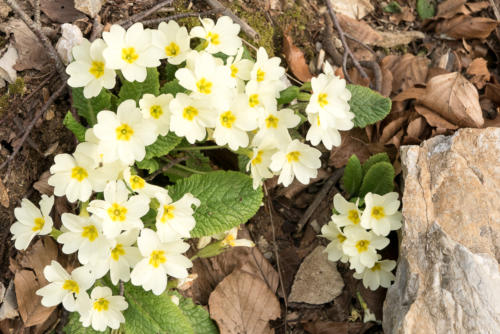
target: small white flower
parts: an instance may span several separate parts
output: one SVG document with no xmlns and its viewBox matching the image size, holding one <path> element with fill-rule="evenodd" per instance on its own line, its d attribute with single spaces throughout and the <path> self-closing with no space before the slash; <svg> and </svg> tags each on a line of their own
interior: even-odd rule
<svg viewBox="0 0 500 334">
<path fill-rule="evenodd" d="M 140 218 L 146 214 L 149 210 L 149 203 L 150 199 L 144 195 L 135 195 L 128 198 L 129 192 L 123 182 L 121 180 L 114 182 L 109 182 L 104 191 L 104 200 L 95 200 L 91 201 L 88 207 L 88 211 L 95 214 L 103 219 L 103 231 L 105 236 L 109 238 L 113 238 L 119 235 L 121 231 L 126 231 L 137 228 L 142 228 L 143 224 Z"/>
<path fill-rule="evenodd" d="M 154 45 L 163 51 L 162 59 L 167 58 L 168 62 L 174 65 L 178 65 L 185 61 L 188 53 L 191 51 L 190 46 L 190 38 L 186 28 L 184 27 L 180 27 L 176 21 L 171 20 L 167 23 L 162 21 L 158 26 L 158 30 L 153 30 L 152 40 Z"/>
<path fill-rule="evenodd" d="M 49 197 L 46 195 L 42 195 L 42 199 L 39 203 L 40 209 L 33 204 L 32 202 L 25 198 L 21 202 L 21 207 L 15 208 L 14 213 L 17 220 L 11 227 L 10 231 L 13 235 L 12 240 L 15 240 L 15 247 L 19 250 L 26 250 L 33 238 L 37 235 L 46 235 L 52 231 L 53 221 L 50 215 L 54 202 L 54 196 Z"/>
<path fill-rule="evenodd" d="M 158 193 L 168 194 L 168 192 L 165 188 L 147 183 L 144 179 L 137 175 L 132 175 L 130 167 L 127 167 L 123 173 L 123 179 L 127 185 L 131 189 L 136 193 L 144 195 L 150 198 L 156 198 Z"/>
<path fill-rule="evenodd" d="M 160 205 L 157 212 L 156 223 L 157 232 L 162 242 L 169 242 L 181 238 L 190 238 L 190 231 L 195 227 L 196 222 L 193 216 L 194 211 L 192 206 L 198 207 L 201 204 L 200 201 L 191 194 L 187 193 L 182 198 L 173 203 L 171 198 L 162 194 L 158 194 L 157 198 L 158 198 Z"/>
<path fill-rule="evenodd" d="M 190 33 L 191 37 L 196 37 L 205 39 L 207 46 L 204 50 L 210 53 L 216 53 L 221 52 L 230 56 L 235 55 L 242 44 L 242 42 L 238 35 L 240 31 L 240 26 L 236 24 L 227 16 L 223 16 L 218 19 L 216 25 L 213 20 L 209 18 L 200 19 L 202 26 L 198 26 L 193 28 Z"/>
<path fill-rule="evenodd" d="M 288 129 L 296 127 L 300 121 L 300 117 L 294 113 L 294 111 L 290 109 L 283 109 L 276 111 L 270 109 L 263 110 L 263 112 L 259 120 L 259 130 L 255 136 L 252 143 L 254 146 L 258 146 L 265 140 L 271 139 L 275 141 L 278 147 L 285 147 L 290 143 L 291 139 Z"/>
<path fill-rule="evenodd" d="M 145 119 L 149 120 L 156 126 L 158 134 L 164 136 L 169 132 L 170 122 L 170 110 L 169 105 L 173 97 L 171 94 L 162 94 L 157 97 L 151 94 L 144 94 L 139 101 L 140 110 L 144 118 Z"/>
<path fill-rule="evenodd" d="M 341 214 L 332 216 L 332 221 L 339 227 L 349 226 L 354 225 L 358 225 L 360 222 L 360 218 L 362 214 L 357 205 L 357 203 L 353 203 L 348 201 L 343 198 L 341 194 L 337 193 L 334 197 L 333 201 L 335 210 Z"/>
<path fill-rule="evenodd" d="M 256 189 L 262 184 L 263 180 L 270 178 L 274 175 L 269 169 L 271 162 L 271 158 L 273 154 L 278 152 L 272 139 L 268 139 L 263 142 L 260 146 L 253 148 L 253 154 L 249 162 L 247 163 L 246 170 L 250 170 L 253 181 L 253 188 Z"/>
<path fill-rule="evenodd" d="M 100 139 L 100 149 L 104 154 L 103 159 L 105 163 L 112 162 L 118 159 L 124 163 L 130 165 L 136 160 L 139 161 L 143 160 L 145 156 L 145 146 L 152 144 L 157 139 L 157 133 L 154 124 L 144 120 L 134 100 L 126 100 L 119 105 L 116 113 L 104 110 L 97 114 L 98 123 L 93 127 L 96 137 Z"/>
<path fill-rule="evenodd" d="M 120 327 L 120 323 L 126 322 L 122 312 L 129 307 L 123 296 L 112 296 L 112 290 L 108 287 L 95 287 L 92 291 L 90 297 L 86 296 L 82 298 L 78 301 L 78 310 L 81 316 L 80 320 L 85 328 L 91 325 L 94 330 L 99 331 L 103 331 L 108 327 L 113 329 L 117 329 Z"/>
<path fill-rule="evenodd" d="M 254 65 L 254 61 L 247 59 L 242 59 L 244 48 L 240 47 L 235 57 L 228 57 L 226 64 L 231 69 L 231 77 L 246 81 L 250 80 L 250 73 Z"/>
<path fill-rule="evenodd" d="M 327 252 L 328 256 L 328 260 L 335 262 L 340 260 L 341 262 L 345 263 L 350 259 L 343 251 L 343 244 L 346 239 L 345 235 L 332 220 L 321 228 L 321 236 L 331 241 L 323 252 Z"/>
<path fill-rule="evenodd" d="M 246 102 L 246 95 L 242 94 L 238 94 L 232 101 L 228 109 L 222 110 L 219 113 L 213 135 L 217 145 L 228 145 L 234 152 L 240 147 L 247 147 L 249 142 L 247 131 L 253 130 L 257 128 L 257 119 L 250 113 L 246 112 L 245 108 Z"/>
<path fill-rule="evenodd" d="M 94 283 L 95 280 L 87 267 L 79 267 L 73 270 L 70 275 L 57 261 L 52 261 L 51 264 L 44 268 L 44 276 L 50 284 L 47 285 L 36 291 L 37 295 L 42 296 L 41 302 L 43 306 L 48 307 L 55 306 L 62 302 L 65 309 L 71 312 L 76 310 L 76 299 L 86 295 L 86 290 L 90 288 Z"/>
<path fill-rule="evenodd" d="M 141 286 L 147 291 L 151 290 L 155 295 L 159 295 L 165 291 L 167 284 L 167 275 L 177 278 L 186 278 L 188 275 L 187 268 L 192 267 L 192 262 L 182 254 L 189 249 L 189 244 L 179 240 L 162 244 L 158 235 L 153 231 L 149 229 L 143 229 L 137 241 L 139 249 L 144 258 L 136 265 L 131 274 L 131 281 L 133 285 Z"/>
<path fill-rule="evenodd" d="M 341 138 L 338 128 L 328 127 L 322 127 L 321 124 L 319 113 L 313 114 L 308 114 L 308 121 L 311 125 L 308 131 L 306 136 L 306 140 L 310 141 L 312 145 L 317 146 L 321 141 L 323 144 L 328 150 L 331 150 L 333 146 L 340 146 L 341 142 Z M 343 128 L 339 130 L 341 130 L 353 128 L 351 123 L 348 128 Z"/>
<path fill-rule="evenodd" d="M 147 74 L 146 67 L 156 67 L 160 65 L 160 59 L 163 54 L 161 49 L 155 47 L 151 44 L 152 40 L 152 31 L 148 29 L 144 29 L 142 23 L 135 23 L 126 32 L 120 25 L 112 25 L 109 32 L 103 32 L 103 38 L 108 46 L 104 49 L 103 53 L 107 66 L 113 69 L 121 70 L 125 79 L 131 82 L 135 80 L 141 82 L 145 81 Z"/>
<path fill-rule="evenodd" d="M 363 280 L 363 284 L 365 288 L 368 288 L 373 291 L 377 289 L 380 285 L 385 288 L 390 288 L 391 282 L 395 280 L 395 276 L 392 272 L 396 265 L 396 262 L 391 260 L 379 260 L 371 268 L 367 268 L 361 273 L 357 273 L 357 272 L 353 274 L 354 278 Z M 379 254 L 379 259 L 382 257 Z"/>
<path fill-rule="evenodd" d="M 134 267 L 142 258 L 140 253 L 138 247 L 133 246 L 137 240 L 139 233 L 139 229 L 135 229 L 123 233 L 115 238 L 115 245 L 111 250 L 110 256 L 106 261 L 109 268 L 111 281 L 114 285 L 118 284 L 118 281 L 128 282 L 130 278 L 130 268 Z"/>
<path fill-rule="evenodd" d="M 235 227 L 226 232 L 224 237 L 222 240 L 222 246 L 239 247 L 253 247 L 256 245 L 251 240 L 245 239 L 237 239 L 238 229 L 238 227 Z"/>
<path fill-rule="evenodd" d="M 299 182 L 305 184 L 309 183 L 310 178 L 315 178 L 317 175 L 317 171 L 321 166 L 320 155 L 321 157 L 321 152 L 314 148 L 300 142 L 300 141 L 296 139 L 291 141 L 284 151 L 280 151 L 274 154 L 271 159 L 270 169 L 275 172 L 280 172 L 278 182 L 283 184 L 285 187 L 291 184 L 295 175 Z"/>
<path fill-rule="evenodd" d="M 402 215 L 398 210 L 400 203 L 398 199 L 398 195 L 395 191 L 382 196 L 380 195 L 369 193 L 365 196 L 365 201 L 366 207 L 361 218 L 361 226 L 367 229 L 372 229 L 375 234 L 383 236 L 388 235 L 390 231 L 399 229 L 402 225 L 401 223 Z"/>
<path fill-rule="evenodd" d="M 389 239 L 387 238 L 375 235 L 373 232 L 368 231 L 356 225 L 354 226 L 349 226 L 344 229 L 344 233 L 347 239 L 343 242 L 343 250 L 350 258 L 351 266 L 355 268 L 358 273 L 364 270 L 363 266 L 370 268 L 374 265 L 378 258 L 376 251 L 385 248 L 389 243 Z"/>
<path fill-rule="evenodd" d="M 107 67 L 106 62 L 102 53 L 106 47 L 106 43 L 101 39 L 97 39 L 91 43 L 87 40 L 83 39 L 82 43 L 72 49 L 74 61 L 67 66 L 66 73 L 70 75 L 68 81 L 68 85 L 72 87 L 84 87 L 83 93 L 85 98 L 91 98 L 97 96 L 103 88 L 112 89 L 115 85 L 115 81 L 116 74 L 114 70 Z"/>
<path fill-rule="evenodd" d="M 257 58 L 255 63 L 250 73 L 251 77 L 251 81 L 255 81 L 260 85 L 264 85 L 268 87 L 273 87 L 275 90 L 275 97 L 279 97 L 279 92 L 287 87 L 285 85 L 281 80 L 281 76 L 282 78 L 285 74 L 285 69 L 280 66 L 281 59 L 277 57 L 269 58 L 266 50 L 262 47 L 260 47 L 257 52 Z"/>
<path fill-rule="evenodd" d="M 245 94 L 247 95 L 248 103 L 248 112 L 256 112 L 262 108 L 270 110 L 277 110 L 277 102 L 275 94 L 276 90 L 272 84 L 266 85 L 260 85 L 255 81 L 249 81 L 245 87 Z"/>
<path fill-rule="evenodd" d="M 204 139 L 206 135 L 206 127 L 212 128 L 215 127 L 217 113 L 214 108 L 206 103 L 206 101 L 195 99 L 183 93 L 178 93 L 175 98 L 170 102 L 170 109 L 172 114 L 170 124 L 170 129 L 175 132 L 175 134 L 181 137 L 186 137 L 189 143 L 193 144 Z"/>
</svg>

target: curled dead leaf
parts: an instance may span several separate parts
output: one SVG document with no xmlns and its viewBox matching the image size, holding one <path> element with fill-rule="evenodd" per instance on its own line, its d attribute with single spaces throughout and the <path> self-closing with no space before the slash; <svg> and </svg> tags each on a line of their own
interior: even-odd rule
<svg viewBox="0 0 500 334">
<path fill-rule="evenodd" d="M 441 116 L 452 123 L 462 127 L 482 127 L 484 120 L 481 108 L 479 102 L 479 96 L 476 88 L 458 72 L 445 74 L 433 77 L 427 84 L 426 93 L 419 101 L 420 103 L 436 112 Z"/>
<path fill-rule="evenodd" d="M 331 4 L 336 13 L 342 14 L 355 19 L 361 19 L 368 14 L 374 10 L 374 6 L 370 2 L 370 0 L 328 0 Z"/>
<path fill-rule="evenodd" d="M 485 87 L 485 91 L 484 96 L 494 102 L 498 105 L 500 105 L 500 84 L 497 84 L 487 83 Z"/>
<path fill-rule="evenodd" d="M 437 34 L 441 34 L 443 37 L 455 39 L 459 39 L 463 38 L 470 39 L 474 38 L 479 39 L 486 39 L 490 34 L 498 25 L 497 21 L 486 17 L 473 17 L 465 15 L 461 15 L 438 23 L 435 30 Z"/>
<path fill-rule="evenodd" d="M 478 89 L 482 89 L 489 80 L 491 76 L 487 66 L 487 61 L 483 58 L 475 58 L 472 62 L 467 69 L 466 73 L 472 76 L 470 80 L 472 84 L 474 84 Z"/>
<path fill-rule="evenodd" d="M 439 4 L 437 13 L 435 17 L 436 19 L 440 18 L 444 18 L 449 19 L 456 15 L 461 14 L 468 15 L 489 7 L 490 5 L 489 1 L 471 2 L 467 3 L 467 0 L 448 0 Z"/>
<path fill-rule="evenodd" d="M 421 85 L 425 84 L 428 71 L 428 67 L 430 63 L 430 60 L 422 56 L 415 56 L 411 54 L 406 54 L 403 56 L 395 56 L 393 55 L 385 57 L 382 61 L 382 66 L 388 68 L 392 73 L 393 79 L 392 92 L 397 93 L 400 89 L 405 90 L 416 85 L 421 84 Z"/>
<path fill-rule="evenodd" d="M 366 22 L 357 20 L 342 14 L 336 14 L 340 25 L 344 32 L 365 43 L 371 45 L 375 44 L 377 42 L 382 40 L 382 38 L 378 32 L 372 28 Z"/>
<path fill-rule="evenodd" d="M 303 52 L 296 46 L 294 44 L 291 36 L 284 32 L 284 37 L 283 50 L 288 64 L 293 74 L 300 80 L 304 82 L 310 81 L 312 77 L 305 59 Z"/>
<path fill-rule="evenodd" d="M 421 105 L 415 105 L 414 108 L 416 112 L 425 118 L 427 122 L 430 126 L 438 128 L 454 130 L 458 128 L 458 126 L 451 123 L 450 122 L 443 118 L 438 114 L 434 112 L 430 109 Z"/>
<path fill-rule="evenodd" d="M 406 45 L 412 42 L 412 41 L 425 38 L 425 34 L 420 31 L 402 31 L 400 32 L 377 32 L 381 36 L 381 40 L 374 42 L 373 45 L 387 48 L 391 48 L 400 45 Z"/>
<path fill-rule="evenodd" d="M 278 299 L 263 280 L 243 270 L 236 270 L 224 279 L 211 294 L 209 300 L 210 315 L 217 323 L 222 334 L 238 334 L 242 333 L 251 334 L 265 334 L 275 332 L 270 328 L 269 321 L 276 319 L 280 316 L 280 305 Z"/>
</svg>

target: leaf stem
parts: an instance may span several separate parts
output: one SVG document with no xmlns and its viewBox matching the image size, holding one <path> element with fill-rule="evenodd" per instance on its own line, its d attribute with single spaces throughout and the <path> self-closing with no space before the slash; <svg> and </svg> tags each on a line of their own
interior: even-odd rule
<svg viewBox="0 0 500 334">
<path fill-rule="evenodd" d="M 188 167 L 181 164 L 177 164 L 173 166 L 178 168 L 194 174 L 206 174 L 206 172 L 199 171 Z"/>
<path fill-rule="evenodd" d="M 197 146 L 181 147 L 177 147 L 172 150 L 173 151 L 186 151 L 205 150 L 211 150 L 222 149 L 226 147 L 224 146 L 213 145 L 211 146 Z"/>
</svg>

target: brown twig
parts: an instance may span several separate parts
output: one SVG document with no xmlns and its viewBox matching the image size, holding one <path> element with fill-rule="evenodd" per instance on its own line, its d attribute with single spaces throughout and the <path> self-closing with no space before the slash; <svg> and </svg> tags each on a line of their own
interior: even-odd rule
<svg viewBox="0 0 500 334">
<path fill-rule="evenodd" d="M 266 204 L 267 209 L 270 219 L 272 232 L 273 244 L 273 250 L 276 261 L 277 269 L 279 277 L 279 280 L 281 288 L 281 292 L 283 296 L 285 309 L 284 316 L 284 333 L 287 333 L 287 322 L 288 306 L 288 302 L 283 279 L 280 262 L 277 242 L 276 237 L 274 221 L 273 216 L 273 205 L 266 186 L 264 183 L 263 187 L 264 193 L 266 200 Z"/>
<path fill-rule="evenodd" d="M 135 23 L 141 21 L 151 15 L 158 11 L 160 9 L 167 6 L 171 6 L 173 2 L 173 0 L 167 0 L 162 2 L 161 2 L 154 6 L 149 9 L 145 10 L 130 17 L 126 19 L 118 21 L 118 22 L 114 23 L 120 25 L 125 29 L 126 29 Z"/>
<path fill-rule="evenodd" d="M 363 78 L 368 78 L 368 76 L 356 58 L 353 54 L 348 45 L 345 38 L 344 33 L 339 23 L 335 13 L 329 0 L 325 0 L 328 10 L 341 41 L 344 48 L 344 52 L 342 64 L 342 67 L 345 77 L 351 84 L 352 82 L 347 72 L 347 59 L 349 55 L 352 60 L 354 65 L 358 70 Z"/>
<path fill-rule="evenodd" d="M 16 0 L 4 0 L 20 17 L 24 22 L 33 32 L 43 44 L 49 56 L 55 63 L 56 69 L 64 83 L 66 81 L 68 76 L 65 71 L 65 66 L 57 52 L 51 42 L 43 32 L 40 26 L 35 23 L 23 10 L 19 5 Z"/>
<path fill-rule="evenodd" d="M 366 49 L 375 56 L 375 60 L 377 57 L 377 56 L 374 50 L 366 44 L 360 40 L 349 34 L 344 32 L 344 36 L 353 41 L 354 41 L 359 44 L 364 48 Z"/>
<path fill-rule="evenodd" d="M 32 148 L 40 154 L 44 154 L 43 153 L 35 142 L 28 137 L 26 141 Z M 16 116 L 15 115 L 13 119 L 15 124 L 19 131 L 23 131 L 24 129 L 23 125 L 19 118 Z"/>
<path fill-rule="evenodd" d="M 40 0 L 35 0 L 34 3 L 34 22 L 40 27 L 41 27 L 40 16 Z"/>
<path fill-rule="evenodd" d="M 208 10 L 210 11 L 200 12 L 181 13 L 159 18 L 142 21 L 142 23 L 146 26 L 148 26 L 161 23 L 162 22 L 167 22 L 171 20 L 176 20 L 184 18 L 193 17 L 197 17 L 213 15 L 221 12 L 221 10 Z"/>
<path fill-rule="evenodd" d="M 343 168 L 339 168 L 341 169 L 336 169 L 333 173 L 324 184 L 320 191 L 317 194 L 315 198 L 297 224 L 297 229 L 296 234 L 299 234 L 306 225 L 313 214 L 324 199 L 325 197 L 339 180 L 343 174 Z"/>
<path fill-rule="evenodd" d="M 11 162 L 18 153 L 23 146 L 36 123 L 40 118 L 48 109 L 54 102 L 64 91 L 66 87 L 66 83 L 64 81 L 58 88 L 50 97 L 44 105 L 39 109 L 38 109 L 30 123 L 27 127 L 21 139 L 19 144 L 12 153 L 0 166 L 0 171 Z M 7 175 L 10 173 L 6 173 L 6 177 Z"/>
<path fill-rule="evenodd" d="M 152 174 L 145 178 L 146 181 L 150 181 L 156 177 L 158 175 L 165 172 L 169 169 L 178 164 L 188 159 L 187 155 L 170 161 L 169 163 L 163 166 L 163 167 Z"/>
<path fill-rule="evenodd" d="M 31 98 L 33 96 L 41 89 L 54 77 L 55 73 L 56 72 L 51 72 L 50 75 L 41 82 L 39 83 L 37 87 L 30 92 L 26 97 L 24 97 L 21 103 L 23 105 L 25 105 L 27 101 L 29 101 Z"/>
<path fill-rule="evenodd" d="M 225 15 L 230 17 L 233 21 L 239 25 L 240 25 L 242 31 L 254 40 L 258 39 L 259 35 L 258 34 L 250 25 L 234 14 L 231 10 L 227 8 L 221 3 L 217 0 L 205 0 L 205 1 L 209 6 L 213 8 L 213 9 L 220 10 L 222 15 Z"/>
</svg>

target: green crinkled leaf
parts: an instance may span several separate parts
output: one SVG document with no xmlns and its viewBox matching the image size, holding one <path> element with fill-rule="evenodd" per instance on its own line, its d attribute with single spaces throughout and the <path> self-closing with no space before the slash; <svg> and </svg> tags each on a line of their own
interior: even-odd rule
<svg viewBox="0 0 500 334">
<path fill-rule="evenodd" d="M 175 79 L 175 72 L 180 68 L 185 67 L 185 62 L 183 62 L 183 63 L 179 65 L 175 65 L 168 63 L 166 65 L 163 72 L 165 77 L 164 79 L 167 81 L 171 81 Z"/>
<path fill-rule="evenodd" d="M 390 163 L 390 160 L 388 155 L 384 152 L 376 154 L 375 154 L 365 161 L 362 167 L 363 169 L 363 175 L 366 175 L 367 171 L 374 165 L 379 162 L 386 162 Z"/>
<path fill-rule="evenodd" d="M 169 132 L 166 136 L 158 136 L 157 140 L 152 144 L 146 147 L 146 151 L 145 160 L 151 159 L 155 157 L 160 157 L 166 155 L 180 143 L 182 139 L 174 134 L 173 132 Z"/>
<path fill-rule="evenodd" d="M 371 167 L 366 174 L 363 179 L 360 191 L 360 197 L 364 197 L 367 193 L 371 192 L 376 194 L 383 195 L 390 192 L 394 190 L 394 185 L 393 181 L 395 176 L 395 172 L 393 167 L 390 163 L 384 162 L 378 162 Z"/>
<path fill-rule="evenodd" d="M 355 117 L 353 120 L 355 126 L 362 128 L 375 123 L 385 118 L 389 113 L 391 109 L 391 100 L 374 91 L 369 88 L 357 85 L 347 85 L 347 88 L 351 91 L 352 96 L 349 102 L 350 107 L 350 111 L 354 113 Z"/>
<path fill-rule="evenodd" d="M 210 317 L 209 314 L 202 306 L 194 304 L 192 299 L 183 297 L 178 293 L 174 293 L 179 299 L 179 307 L 183 313 L 187 318 L 190 322 L 193 329 L 196 334 L 218 334 L 219 332 L 216 326 Z"/>
<path fill-rule="evenodd" d="M 295 99 L 298 95 L 300 91 L 299 87 L 295 86 L 290 86 L 280 92 L 280 96 L 277 100 L 279 105 L 280 104 L 285 104 L 289 103 Z"/>
<path fill-rule="evenodd" d="M 189 157 L 186 161 L 186 166 L 192 169 L 204 172 L 209 172 L 213 170 L 211 166 L 210 165 L 210 159 L 202 153 L 197 151 L 192 151 L 187 153 Z"/>
<path fill-rule="evenodd" d="M 70 112 L 67 112 L 63 121 L 63 123 L 76 137 L 79 142 L 81 142 L 85 141 L 85 136 L 86 128 L 77 121 Z"/>
<path fill-rule="evenodd" d="M 148 170 L 149 174 L 151 174 L 158 170 L 160 167 L 159 162 L 154 159 L 143 159 L 142 161 L 138 162 L 136 162 L 136 166 L 140 169 Z"/>
<path fill-rule="evenodd" d="M 80 316 L 78 312 L 72 312 L 69 316 L 68 322 L 66 325 L 63 329 L 64 333 L 69 334 L 108 334 L 112 331 L 108 328 L 104 331 L 97 331 L 93 330 L 91 326 L 87 327 L 83 327 L 81 322 L 79 320 Z"/>
<path fill-rule="evenodd" d="M 342 179 L 345 189 L 351 196 L 357 194 L 361 185 L 363 178 L 363 173 L 360 161 L 359 160 L 356 155 L 352 155 L 349 159 L 347 164 L 344 170 L 344 174 Z"/>
<path fill-rule="evenodd" d="M 190 193 L 201 201 L 201 205 L 196 210 L 194 214 L 196 221 L 196 226 L 191 232 L 191 237 L 196 237 L 207 236 L 226 231 L 247 221 L 254 216 L 261 204 L 263 195 L 261 187 L 254 191 L 252 184 L 252 180 L 249 176 L 239 172 L 229 171 L 216 171 L 200 175 L 193 175 L 187 178 L 179 180 L 174 186 L 169 187 L 169 194 L 174 200 L 178 200 L 186 193 Z"/>
<path fill-rule="evenodd" d="M 123 313 L 126 321 L 123 326 L 126 334 L 143 334 L 147 333 L 184 334 L 195 333 L 189 321 L 178 306 L 173 303 L 169 295 L 165 293 L 159 296 L 154 295 L 151 291 L 145 292 L 142 287 L 137 287 L 127 283 L 124 290 L 124 296 L 129 305 L 127 309 Z"/>
<path fill-rule="evenodd" d="M 384 12 L 393 13 L 401 13 L 402 11 L 401 7 L 398 2 L 394 1 L 393 1 L 386 6 L 383 9 Z"/>
<path fill-rule="evenodd" d="M 426 19 L 431 18 L 434 16 L 435 12 L 435 8 L 433 0 L 417 0 L 417 11 L 421 19 Z"/>
<path fill-rule="evenodd" d="M 98 96 L 88 99 L 84 97 L 83 92 L 83 88 L 72 88 L 73 106 L 77 109 L 78 113 L 81 117 L 85 118 L 89 126 L 91 127 L 97 123 L 97 114 L 102 110 L 110 110 L 111 104 L 111 94 L 105 89 L 101 90 L 100 94 Z"/>
<path fill-rule="evenodd" d="M 165 94 L 171 94 L 175 97 L 177 93 L 184 93 L 188 91 L 178 83 L 180 82 L 176 79 L 173 80 L 168 82 L 163 85 L 160 90 L 160 93 Z"/>
<path fill-rule="evenodd" d="M 241 172 L 245 173 L 247 172 L 246 167 L 250 159 L 247 155 L 242 154 L 238 154 L 238 168 Z"/>
<path fill-rule="evenodd" d="M 138 81 L 130 82 L 122 77 L 122 85 L 119 92 L 119 103 L 129 99 L 132 99 L 138 102 L 144 94 L 152 94 L 158 97 L 160 88 L 159 79 L 159 74 L 157 68 L 147 68 L 147 76 L 144 82 L 136 82 Z"/>
</svg>

